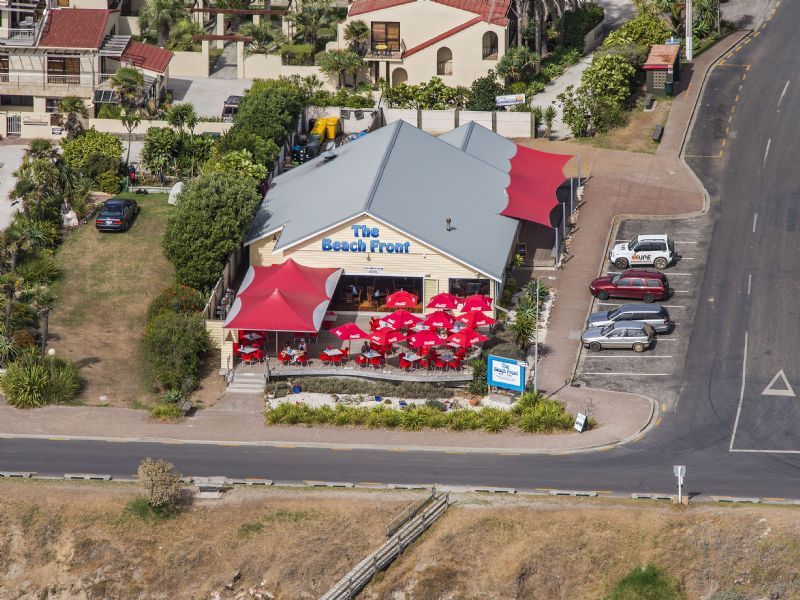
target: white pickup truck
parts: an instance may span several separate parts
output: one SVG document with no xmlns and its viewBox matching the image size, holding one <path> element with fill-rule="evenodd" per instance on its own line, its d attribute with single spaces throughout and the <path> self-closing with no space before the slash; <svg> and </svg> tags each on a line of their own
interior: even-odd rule
<svg viewBox="0 0 800 600">
<path fill-rule="evenodd" d="M 629 242 L 618 243 L 611 250 L 608 255 L 610 262 L 620 269 L 626 269 L 633 265 L 652 265 L 661 270 L 666 269 L 673 260 L 674 250 L 674 244 L 666 234 L 649 234 L 638 236 Z"/>
</svg>

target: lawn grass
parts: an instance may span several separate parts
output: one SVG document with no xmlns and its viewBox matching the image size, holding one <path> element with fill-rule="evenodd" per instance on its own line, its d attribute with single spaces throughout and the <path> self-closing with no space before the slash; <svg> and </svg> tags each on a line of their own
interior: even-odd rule
<svg viewBox="0 0 800 600">
<path fill-rule="evenodd" d="M 617 582 L 606 600 L 683 600 L 685 597 L 676 578 L 672 577 L 654 565 L 650 564 L 644 567 L 635 568 Z"/>
<path fill-rule="evenodd" d="M 167 194 L 119 194 L 137 200 L 141 209 L 130 230 L 124 233 L 98 233 L 91 222 L 68 234 L 56 255 L 56 261 L 63 275 L 55 286 L 57 304 L 51 315 L 52 346 L 60 353 L 77 362 L 84 385 L 79 398 L 86 404 L 106 404 L 135 407 L 150 399 L 149 376 L 144 365 L 141 344 L 147 306 L 153 297 L 173 280 L 173 268 L 162 254 L 161 241 L 168 217 L 176 209 L 167 204 Z"/>
<path fill-rule="evenodd" d="M 626 124 L 610 131 L 586 138 L 575 138 L 576 142 L 590 145 L 595 147 L 623 151 L 628 151 L 644 153 L 655 153 L 659 145 L 650 139 L 657 124 L 665 125 L 669 116 L 673 98 L 660 96 L 655 99 L 655 110 L 644 112 L 644 97 L 638 98 L 635 107 L 627 113 Z"/>
</svg>

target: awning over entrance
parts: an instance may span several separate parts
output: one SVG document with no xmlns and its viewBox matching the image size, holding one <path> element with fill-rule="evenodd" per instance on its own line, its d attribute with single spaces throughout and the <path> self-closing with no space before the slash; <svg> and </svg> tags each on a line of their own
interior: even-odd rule
<svg viewBox="0 0 800 600">
<path fill-rule="evenodd" d="M 510 160 L 510 184 L 506 190 L 509 198 L 508 204 L 501 214 L 507 216 L 534 222 L 549 227 L 553 226 L 550 220 L 550 213 L 558 204 L 556 192 L 565 179 L 563 168 L 573 157 L 569 155 L 554 154 L 540 151 L 518 145 L 516 154 Z"/>
<path fill-rule="evenodd" d="M 329 268 L 313 268 L 300 265 L 290 259 L 283 263 L 266 267 L 249 267 L 223 327 L 229 329 L 292 332 L 315 332 L 319 330 L 342 270 Z"/>
</svg>

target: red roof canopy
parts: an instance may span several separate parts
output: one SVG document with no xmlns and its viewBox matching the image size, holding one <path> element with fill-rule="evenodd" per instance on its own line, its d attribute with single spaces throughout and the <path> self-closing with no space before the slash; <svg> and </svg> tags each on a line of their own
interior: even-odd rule
<svg viewBox="0 0 800 600">
<path fill-rule="evenodd" d="M 530 221 L 551 227 L 550 212 L 559 204 L 555 192 L 565 179 L 563 168 L 573 156 L 548 153 L 517 145 L 517 152 L 511 159 L 510 177 L 511 181 L 507 189 L 509 200 L 508 204 L 501 214 L 507 216 Z"/>
<path fill-rule="evenodd" d="M 172 51 L 166 50 L 154 45 L 131 40 L 123 52 L 121 58 L 137 67 L 162 74 L 165 72 L 173 55 Z"/>
<path fill-rule="evenodd" d="M 223 327 L 229 329 L 302 332 L 318 332 L 342 269 L 320 269 L 302 266 L 290 259 L 284 263 L 267 267 L 250 267 L 244 279 Z"/>
</svg>

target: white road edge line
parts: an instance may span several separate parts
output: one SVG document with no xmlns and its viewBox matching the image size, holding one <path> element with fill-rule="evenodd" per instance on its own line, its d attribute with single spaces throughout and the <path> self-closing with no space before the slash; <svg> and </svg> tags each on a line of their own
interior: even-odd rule
<svg viewBox="0 0 800 600">
<path fill-rule="evenodd" d="M 604 376 L 670 376 L 672 373 L 652 373 L 630 372 L 584 372 L 579 375 Z"/>
<path fill-rule="evenodd" d="M 745 332 L 744 347 L 744 353 L 742 367 L 742 381 L 740 393 L 740 397 L 733 430 L 729 448 L 729 452 L 733 451 L 733 447 L 738 426 L 743 400 L 745 390 L 746 378 L 747 349 L 748 343 L 748 331 Z"/>
<path fill-rule="evenodd" d="M 752 274 L 751 272 L 749 275 L 748 273 L 748 278 L 747 295 L 750 296 L 751 294 Z"/>
<path fill-rule="evenodd" d="M 778 113 L 780 108 L 780 107 L 788 88 L 790 84 L 790 80 L 787 80 L 787 81 L 779 98 L 779 100 L 777 105 Z"/>
<path fill-rule="evenodd" d="M 766 163 L 768 156 L 768 155 L 770 148 L 771 142 L 771 138 L 769 138 L 767 143 L 763 161 L 762 165 L 763 167 Z"/>
<path fill-rule="evenodd" d="M 752 232 L 755 233 L 757 224 L 758 214 L 759 213 L 754 213 L 753 221 Z"/>
<path fill-rule="evenodd" d="M 626 355 L 588 355 L 587 353 L 586 359 L 602 359 L 606 358 L 610 359 L 615 358 L 637 358 L 664 359 L 671 359 L 674 357 L 670 355 L 644 355 L 640 356 Z"/>
<path fill-rule="evenodd" d="M 739 453 L 764 453 L 787 454 L 800 454 L 800 450 L 787 450 L 749 449 L 731 449 L 730 452 Z"/>
</svg>

